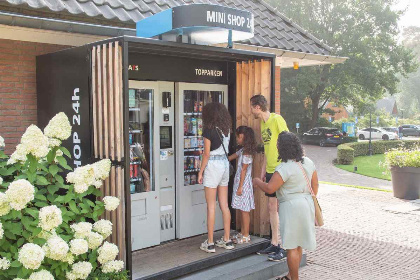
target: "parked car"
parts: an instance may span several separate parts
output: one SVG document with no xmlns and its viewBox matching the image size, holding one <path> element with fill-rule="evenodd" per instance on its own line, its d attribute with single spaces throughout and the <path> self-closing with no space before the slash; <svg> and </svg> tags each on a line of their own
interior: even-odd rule
<svg viewBox="0 0 420 280">
<path fill-rule="evenodd" d="M 398 134 L 394 132 L 390 132 L 380 128 L 371 127 L 373 128 L 366 128 L 361 130 L 357 132 L 357 135 L 360 140 L 369 139 L 370 135 L 370 130 L 371 132 L 371 139 L 375 139 L 392 140 L 398 139 Z"/>
<path fill-rule="evenodd" d="M 403 136 L 420 136 L 420 130 L 419 126 L 415 125 L 402 125 L 403 129 Z"/>
<path fill-rule="evenodd" d="M 343 142 L 343 135 L 339 130 L 335 128 L 321 127 L 316 127 L 303 134 L 303 143 L 309 143 L 318 144 L 322 147 L 323 147 L 327 144 L 333 144 L 337 146 Z"/>
<path fill-rule="evenodd" d="M 398 132 L 398 127 L 382 127 L 383 130 L 385 130 L 389 132 L 393 132 L 397 134 L 398 136 L 399 130 Z"/>
</svg>

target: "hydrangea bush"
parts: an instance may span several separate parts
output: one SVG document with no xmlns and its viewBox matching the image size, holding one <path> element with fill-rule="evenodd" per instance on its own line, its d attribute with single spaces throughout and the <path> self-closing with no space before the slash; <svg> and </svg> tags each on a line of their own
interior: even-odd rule
<svg viewBox="0 0 420 280">
<path fill-rule="evenodd" d="M 119 251 L 117 246 L 104 240 L 112 234 L 112 222 L 98 218 L 105 212 L 117 210 L 120 202 L 118 198 L 108 196 L 100 200 L 102 181 L 108 177 L 111 166 L 110 160 L 103 160 L 73 170 L 67 163 L 66 157 L 71 158 L 69 151 L 61 146 L 61 142 L 71 136 L 71 126 L 65 113 L 58 113 L 42 132 L 35 124 L 28 127 L 14 153 L 9 157 L 3 153 L 4 139 L 0 136 L 0 279 L 28 280 L 68 280 L 89 279 L 93 276 L 98 279 L 127 279 L 127 272 L 122 261 L 116 260 Z M 68 172 L 67 176 L 63 179 L 63 174 Z"/>
</svg>

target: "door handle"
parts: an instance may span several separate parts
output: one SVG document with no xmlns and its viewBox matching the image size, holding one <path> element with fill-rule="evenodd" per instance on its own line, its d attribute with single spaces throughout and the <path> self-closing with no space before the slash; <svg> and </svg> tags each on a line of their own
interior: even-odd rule
<svg viewBox="0 0 420 280">
<path fill-rule="evenodd" d="M 162 214 L 160 218 L 161 230 L 163 230 L 165 229 L 164 226 L 165 221 L 164 223 L 165 216 L 163 215 Z"/>
</svg>

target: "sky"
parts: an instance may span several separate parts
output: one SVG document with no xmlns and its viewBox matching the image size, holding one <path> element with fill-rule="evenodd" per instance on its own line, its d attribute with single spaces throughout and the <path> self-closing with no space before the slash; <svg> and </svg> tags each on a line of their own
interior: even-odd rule
<svg viewBox="0 0 420 280">
<path fill-rule="evenodd" d="M 399 26 L 401 31 L 404 27 L 411 26 L 416 26 L 420 27 L 420 0 L 400 0 L 398 4 L 394 7 L 397 9 L 403 9 L 408 8 L 406 12 L 401 18 L 399 22 Z"/>
</svg>

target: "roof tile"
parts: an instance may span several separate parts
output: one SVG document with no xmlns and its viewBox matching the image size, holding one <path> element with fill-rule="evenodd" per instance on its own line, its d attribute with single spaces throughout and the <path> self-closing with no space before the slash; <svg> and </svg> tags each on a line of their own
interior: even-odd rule
<svg viewBox="0 0 420 280">
<path fill-rule="evenodd" d="M 131 24 L 167 9 L 181 5 L 198 3 L 224 5 L 230 7 L 240 9 L 245 9 L 251 11 L 254 15 L 255 22 L 254 37 L 241 43 L 301 52 L 326 55 L 330 54 L 330 48 L 297 25 L 273 8 L 261 0 L 5 0 L 12 5 L 27 5 L 34 9 L 38 9 L 47 8 L 55 12 L 61 12 L 66 11 L 71 14 L 84 15 L 91 17 L 101 17 L 110 20 L 117 20 Z"/>
</svg>

